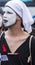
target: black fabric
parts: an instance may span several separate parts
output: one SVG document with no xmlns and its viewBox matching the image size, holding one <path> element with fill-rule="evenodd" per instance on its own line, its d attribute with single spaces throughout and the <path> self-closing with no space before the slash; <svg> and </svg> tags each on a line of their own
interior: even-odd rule
<svg viewBox="0 0 35 65">
<path fill-rule="evenodd" d="M 3 55 L 4 53 L 2 47 L 4 45 L 7 51 L 5 53 L 6 55 L 9 51 L 10 52 L 9 48 L 5 39 L 5 37 L 4 32 L 1 37 L 0 42 L 1 43 L 0 46 L 1 44 L 0 49 L 2 50 L 0 50 Z"/>
<path fill-rule="evenodd" d="M 29 54 L 30 56 L 29 49 L 29 43 L 30 35 L 25 42 L 16 50 L 14 54 L 8 55 L 9 51 L 11 53 L 10 49 L 9 48 L 5 39 L 4 37 L 5 36 L 1 37 L 1 45 L 4 43 L 6 46 L 7 52 L 5 53 L 1 50 L 1 51 L 3 52 L 0 52 L 3 56 L 4 55 L 6 54 L 8 58 L 8 61 L 3 61 L 2 60 L 1 65 L 29 65 L 31 64 L 27 62 L 28 60 Z M 34 53 L 35 53 L 35 43 L 35 39 L 32 39 L 32 48 L 33 48 L 32 52 L 32 57 L 33 57 L 32 60 L 33 60 L 32 64 L 35 65 L 35 56 L 34 58 L 35 54 L 34 55 L 33 54 Z M 1 49 L 3 48 L 1 46 L 0 50 Z M 18 54 L 15 54 L 16 53 Z M 33 50 L 34 50 L 34 51 L 33 51 Z"/>
<path fill-rule="evenodd" d="M 32 51 L 32 65 L 35 65 L 35 37 L 33 38 L 32 39 L 32 43 L 31 41 L 32 45 L 32 49 L 31 47 Z"/>
</svg>

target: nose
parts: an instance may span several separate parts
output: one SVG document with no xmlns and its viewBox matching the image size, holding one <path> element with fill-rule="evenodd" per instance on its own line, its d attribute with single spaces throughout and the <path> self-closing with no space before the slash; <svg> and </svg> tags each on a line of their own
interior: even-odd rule
<svg viewBox="0 0 35 65">
<path fill-rule="evenodd" d="M 7 18 L 7 14 L 5 13 L 4 12 L 3 18 Z"/>
</svg>

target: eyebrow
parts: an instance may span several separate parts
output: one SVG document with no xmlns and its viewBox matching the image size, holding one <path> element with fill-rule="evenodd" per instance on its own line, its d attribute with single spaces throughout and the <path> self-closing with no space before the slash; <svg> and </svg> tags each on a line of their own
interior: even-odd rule
<svg viewBox="0 0 35 65">
<path fill-rule="evenodd" d="M 14 13 L 7 11 L 7 13 L 12 14 Z M 5 11 L 4 12 L 5 14 Z"/>
</svg>

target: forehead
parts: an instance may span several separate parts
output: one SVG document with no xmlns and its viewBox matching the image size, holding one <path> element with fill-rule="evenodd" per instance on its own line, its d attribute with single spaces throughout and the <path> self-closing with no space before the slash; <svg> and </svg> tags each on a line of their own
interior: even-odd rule
<svg viewBox="0 0 35 65">
<path fill-rule="evenodd" d="M 8 11 L 11 12 L 15 13 L 16 12 L 12 9 L 8 7 L 4 7 L 3 11 L 6 12 Z"/>
</svg>

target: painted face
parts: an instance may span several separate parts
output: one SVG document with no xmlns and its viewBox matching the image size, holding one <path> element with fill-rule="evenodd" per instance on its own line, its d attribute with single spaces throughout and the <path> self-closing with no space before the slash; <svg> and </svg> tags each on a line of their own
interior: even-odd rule
<svg viewBox="0 0 35 65">
<path fill-rule="evenodd" d="M 4 20 L 3 23 L 5 27 L 7 27 L 12 25 L 15 24 L 16 20 L 16 16 L 17 16 L 15 12 L 10 8 L 9 7 L 5 7 L 4 10 L 5 14 L 4 12 L 3 19 Z"/>
<path fill-rule="evenodd" d="M 2 17 L 0 13 L 0 29 L 2 26 Z"/>
</svg>

